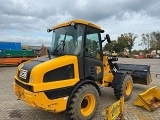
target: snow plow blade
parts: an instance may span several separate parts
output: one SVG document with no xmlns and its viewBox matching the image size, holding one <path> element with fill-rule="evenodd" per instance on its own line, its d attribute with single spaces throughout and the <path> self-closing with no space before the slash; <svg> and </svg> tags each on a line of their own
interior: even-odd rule
<svg viewBox="0 0 160 120">
<path fill-rule="evenodd" d="M 143 93 L 139 94 L 136 101 L 134 103 L 135 106 L 139 106 L 148 110 L 148 111 L 152 111 L 157 109 L 160 108 L 160 88 L 159 90 L 156 86 L 151 88 L 150 88 Z"/>
<path fill-rule="evenodd" d="M 146 85 L 150 84 L 152 81 L 150 73 L 150 66 L 148 65 L 144 65 L 130 64 L 123 64 L 117 63 L 119 71 L 126 71 L 132 76 L 133 82 L 134 83 Z"/>
</svg>

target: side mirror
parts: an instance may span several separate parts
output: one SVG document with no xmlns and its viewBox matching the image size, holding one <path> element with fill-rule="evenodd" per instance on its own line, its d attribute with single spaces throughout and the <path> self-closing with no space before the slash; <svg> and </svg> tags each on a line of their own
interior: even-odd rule
<svg viewBox="0 0 160 120">
<path fill-rule="evenodd" d="M 102 40 L 102 44 L 106 39 L 108 43 L 112 43 L 111 42 L 109 34 L 106 34 L 106 38 L 105 36 L 104 40 Z"/>
<path fill-rule="evenodd" d="M 106 34 L 106 38 L 108 43 L 112 43 L 111 42 L 109 34 Z"/>
</svg>

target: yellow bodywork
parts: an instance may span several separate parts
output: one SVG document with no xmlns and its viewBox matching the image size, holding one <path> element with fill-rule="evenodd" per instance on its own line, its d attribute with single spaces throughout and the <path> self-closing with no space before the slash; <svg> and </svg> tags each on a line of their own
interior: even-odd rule
<svg viewBox="0 0 160 120">
<path fill-rule="evenodd" d="M 139 106 L 148 110 L 149 111 L 156 110 L 154 109 L 160 108 L 160 88 L 159 90 L 156 86 L 151 88 L 150 88 L 144 92 L 138 95 L 138 96 L 135 102 L 134 103 L 135 106 Z"/>
<path fill-rule="evenodd" d="M 45 94 L 43 93 L 45 92 L 31 92 L 22 88 L 16 84 L 14 82 L 14 89 L 15 93 L 19 100 L 20 99 L 24 101 L 29 105 L 33 107 L 35 107 L 46 110 L 54 112 L 60 112 L 65 110 L 66 109 L 67 99 L 68 101 L 68 96 L 56 99 L 51 100 L 47 98 Z"/>
<path fill-rule="evenodd" d="M 77 57 L 73 56 L 72 56 L 67 55 L 63 56 L 49 60 L 38 65 L 33 68 L 30 75 L 30 79 L 29 83 L 25 83 L 19 80 L 21 82 L 24 84 L 25 84 L 29 85 L 34 86 L 33 89 L 34 92 L 42 91 L 46 90 L 50 90 L 54 88 L 55 89 L 65 87 L 72 86 L 76 84 L 79 80 L 79 76 L 78 67 Z M 74 79 L 62 80 L 52 82 L 48 82 L 44 83 L 43 81 L 43 77 L 46 72 L 53 70 L 57 68 L 59 68 L 63 66 L 67 65 L 70 64 L 74 64 L 74 77 L 75 75 Z M 18 80 L 17 75 L 15 77 L 16 80 Z"/>
<path fill-rule="evenodd" d="M 16 96 L 17 94 L 18 99 L 22 99 L 23 100 L 28 104 L 35 107 L 41 108 L 46 110 L 50 110 L 56 112 L 58 112 L 66 110 L 67 100 L 68 100 L 68 96 L 67 96 L 60 98 L 51 100 L 47 98 L 47 97 L 44 93 L 44 91 L 58 89 L 66 87 L 73 86 L 79 81 L 79 74 L 78 65 L 77 61 L 78 61 L 76 56 L 72 56 L 67 55 L 52 59 L 37 65 L 33 68 L 30 75 L 30 79 L 29 83 L 26 83 L 18 79 L 17 75 L 13 78 L 16 78 L 14 79 L 25 85 L 33 86 L 32 87 L 33 92 L 26 90 L 15 83 L 14 84 L 14 88 Z M 52 82 L 48 82 L 44 83 L 43 81 L 43 77 L 45 73 L 54 69 L 59 68 L 66 65 L 70 65 L 68 64 L 74 64 L 74 79 L 60 80 Z M 20 69 L 19 67 L 18 69 Z"/>
<path fill-rule="evenodd" d="M 110 83 L 112 82 L 114 76 L 113 75 L 111 71 L 110 66 L 108 60 L 108 56 L 103 56 L 103 61 L 104 69 L 103 67 L 104 70 L 103 75 L 102 86 L 107 87 L 109 84 Z"/>
<path fill-rule="evenodd" d="M 71 20 L 73 21 L 69 21 L 58 25 L 53 27 L 52 29 L 56 29 L 61 27 L 68 26 L 73 22 L 76 23 L 87 25 L 101 30 L 101 27 L 98 26 L 92 23 L 82 20 Z"/>
</svg>

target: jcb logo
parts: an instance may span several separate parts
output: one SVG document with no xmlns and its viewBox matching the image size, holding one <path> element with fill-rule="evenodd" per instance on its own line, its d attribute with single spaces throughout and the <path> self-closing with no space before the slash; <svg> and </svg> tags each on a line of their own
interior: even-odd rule
<svg viewBox="0 0 160 120">
<path fill-rule="evenodd" d="M 24 79 L 28 78 L 27 77 L 27 72 L 29 71 L 21 69 L 20 70 L 19 77 L 20 77 Z"/>
<path fill-rule="evenodd" d="M 97 76 L 99 73 L 101 73 L 101 66 L 95 66 Z"/>
</svg>

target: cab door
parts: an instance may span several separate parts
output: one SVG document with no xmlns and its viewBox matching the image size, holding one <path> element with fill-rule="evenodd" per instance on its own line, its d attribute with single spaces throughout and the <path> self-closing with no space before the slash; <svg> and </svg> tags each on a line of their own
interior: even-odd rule
<svg viewBox="0 0 160 120">
<path fill-rule="evenodd" d="M 84 75 L 85 73 L 85 78 L 86 78 L 94 80 L 101 80 L 103 76 L 103 70 L 102 53 L 102 47 L 100 35 L 100 30 L 90 27 L 87 27 L 86 32 L 85 39 L 84 43 L 85 41 L 84 48 L 85 46 L 84 51 L 84 66 L 85 70 Z"/>
</svg>

